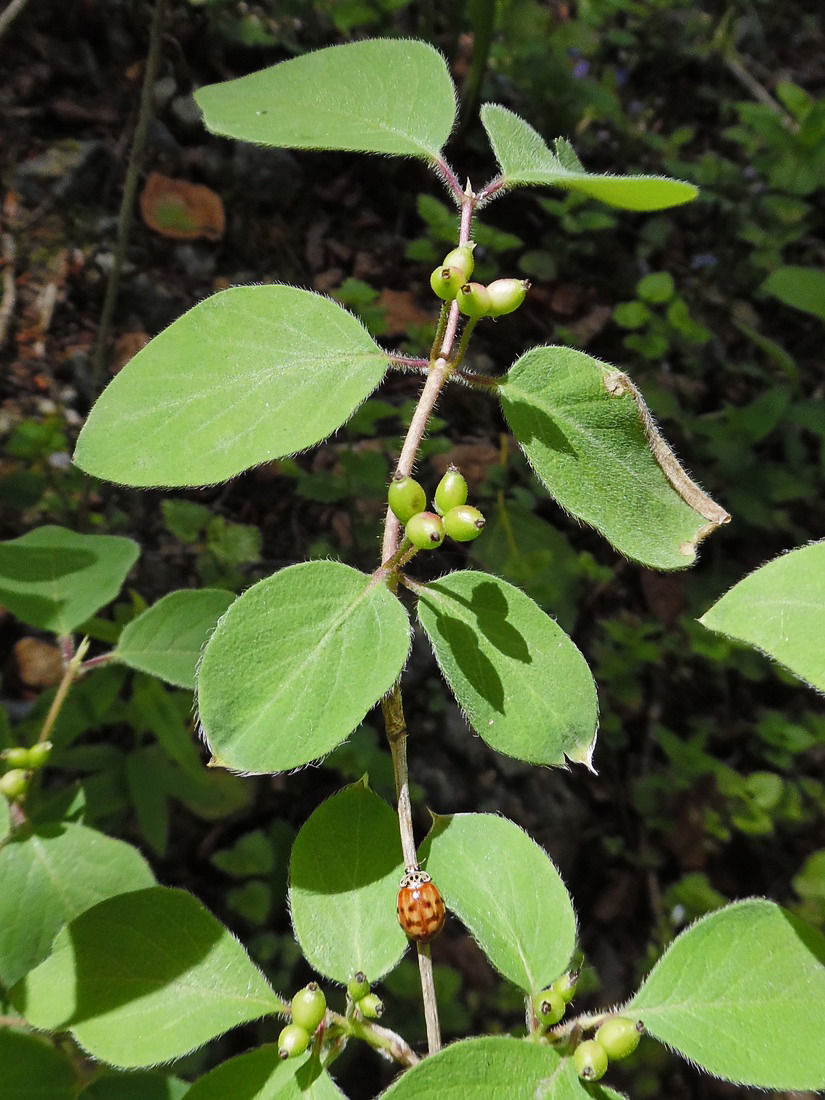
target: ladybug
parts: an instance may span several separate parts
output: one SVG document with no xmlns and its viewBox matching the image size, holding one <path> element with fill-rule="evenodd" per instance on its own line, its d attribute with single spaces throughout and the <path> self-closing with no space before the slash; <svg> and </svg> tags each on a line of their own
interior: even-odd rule
<svg viewBox="0 0 825 1100">
<path fill-rule="evenodd" d="M 441 930 L 445 922 L 446 912 L 443 900 L 437 887 L 428 874 L 416 868 L 407 870 L 401 880 L 397 898 L 397 913 L 399 924 L 409 938 L 420 943 L 426 943 L 433 939 Z"/>
</svg>

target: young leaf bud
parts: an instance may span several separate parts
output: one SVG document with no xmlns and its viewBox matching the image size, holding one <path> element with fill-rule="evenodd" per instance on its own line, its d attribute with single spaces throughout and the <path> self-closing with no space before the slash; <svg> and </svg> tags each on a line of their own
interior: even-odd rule
<svg viewBox="0 0 825 1100">
<path fill-rule="evenodd" d="M 574 997 L 579 976 L 579 970 L 573 970 L 562 975 L 553 982 L 551 988 L 561 996 L 566 1003 L 569 1003 Z"/>
<path fill-rule="evenodd" d="M 463 272 L 465 277 L 462 281 L 464 283 L 468 282 L 474 270 L 474 259 L 473 252 L 476 246 L 475 242 L 467 242 L 469 243 L 457 247 L 447 254 L 443 261 L 443 266 L 456 268 Z"/>
<path fill-rule="evenodd" d="M 310 1039 L 309 1033 L 302 1027 L 293 1023 L 284 1027 L 280 1033 L 278 1040 L 279 1057 L 284 1060 L 300 1055 L 307 1049 Z"/>
<path fill-rule="evenodd" d="M 596 1039 L 604 1048 L 610 1060 L 618 1060 L 626 1057 L 635 1051 L 639 1044 L 644 1025 L 620 1016 L 614 1016 L 607 1019 L 599 1028 L 596 1033 Z"/>
<path fill-rule="evenodd" d="M 531 284 L 526 280 L 520 280 L 513 278 L 502 278 L 491 283 L 486 287 L 490 300 L 489 316 L 498 317 L 511 313 L 521 305 Z"/>
<path fill-rule="evenodd" d="M 578 1075 L 586 1081 L 595 1081 L 600 1079 L 606 1071 L 608 1066 L 608 1055 L 600 1043 L 595 1040 L 586 1040 L 578 1045 L 573 1054 L 574 1065 Z"/>
<path fill-rule="evenodd" d="M 439 547 L 445 538 L 445 531 L 442 518 L 433 513 L 424 511 L 416 514 L 407 522 L 405 531 L 406 537 L 412 544 L 420 550 L 433 550 Z"/>
<path fill-rule="evenodd" d="M 350 980 L 347 986 L 347 992 L 350 999 L 355 1003 L 359 1001 L 370 992 L 370 985 L 364 973 L 358 970 Z"/>
<path fill-rule="evenodd" d="M 411 477 L 402 477 L 391 481 L 388 492 L 388 501 L 390 508 L 401 523 L 405 524 L 415 515 L 426 510 L 426 494 L 421 485 Z"/>
<path fill-rule="evenodd" d="M 12 769 L 5 773 L 0 779 L 0 794 L 10 801 L 16 801 L 23 798 L 29 786 L 29 777 L 26 771 L 19 769 Z"/>
<path fill-rule="evenodd" d="M 430 285 L 437 297 L 444 301 L 451 301 L 455 299 L 462 285 L 467 282 L 467 277 L 460 268 L 448 266 L 440 266 L 433 271 L 430 277 Z"/>
<path fill-rule="evenodd" d="M 384 1008 L 383 1003 L 377 995 L 373 993 L 368 993 L 358 1001 L 358 1008 L 364 1018 L 369 1019 L 377 1019 L 383 1014 Z"/>
<path fill-rule="evenodd" d="M 566 1005 L 562 997 L 551 988 L 535 995 L 533 1004 L 536 1016 L 543 1027 L 548 1028 L 559 1022 L 565 1014 Z"/>
<path fill-rule="evenodd" d="M 469 542 L 477 538 L 485 527 L 486 521 L 484 516 L 477 508 L 465 504 L 453 508 L 443 516 L 444 530 L 449 537 L 458 542 Z"/>
<path fill-rule="evenodd" d="M 480 283 L 468 282 L 458 291 L 457 300 L 460 312 L 470 318 L 477 319 L 487 316 L 490 312 L 491 300 L 486 287 Z"/>
<path fill-rule="evenodd" d="M 456 467 L 450 466 L 437 486 L 434 496 L 434 502 L 436 510 L 442 516 L 452 508 L 466 503 L 468 492 L 467 482 Z"/>
<path fill-rule="evenodd" d="M 291 1003 L 292 1022 L 303 1028 L 309 1033 L 314 1032 L 325 1016 L 326 1010 L 326 1002 L 325 995 L 315 982 L 311 982 L 294 996 Z"/>
<path fill-rule="evenodd" d="M 53 747 L 51 741 L 37 742 L 27 751 L 28 757 L 28 767 L 33 770 L 38 770 L 44 767 L 50 758 Z"/>
</svg>

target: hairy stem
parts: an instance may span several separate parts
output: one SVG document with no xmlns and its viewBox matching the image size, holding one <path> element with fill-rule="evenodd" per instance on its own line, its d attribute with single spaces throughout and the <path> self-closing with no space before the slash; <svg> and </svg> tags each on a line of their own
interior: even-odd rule
<svg viewBox="0 0 825 1100">
<path fill-rule="evenodd" d="M 73 682 L 82 674 L 81 669 L 82 663 L 89 646 L 89 640 L 85 638 L 76 651 L 65 662 L 64 673 L 51 704 L 38 737 L 38 744 L 48 740 Z M 70 651 L 70 643 L 68 639 L 61 639 L 64 651 L 64 658 Z"/>
</svg>

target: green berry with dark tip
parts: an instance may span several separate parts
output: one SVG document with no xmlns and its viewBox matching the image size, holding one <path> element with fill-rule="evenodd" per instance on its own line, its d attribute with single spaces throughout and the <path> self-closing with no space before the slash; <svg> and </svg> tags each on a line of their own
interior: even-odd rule
<svg viewBox="0 0 825 1100">
<path fill-rule="evenodd" d="M 452 508 L 466 503 L 468 492 L 467 482 L 456 467 L 450 466 L 441 479 L 435 491 L 434 500 L 436 511 L 442 516 Z"/>
<path fill-rule="evenodd" d="M 562 975 L 553 982 L 551 988 L 561 996 L 567 1004 L 574 998 L 579 976 L 579 970 L 573 970 Z"/>
<path fill-rule="evenodd" d="M 430 277 L 430 286 L 438 298 L 444 301 L 453 301 L 457 296 L 460 289 L 467 281 L 467 276 L 460 268 L 448 266 L 440 266 L 433 271 Z"/>
<path fill-rule="evenodd" d="M 24 797 L 29 785 L 29 776 L 27 772 L 21 769 L 13 769 L 8 771 L 0 777 L 0 795 L 11 801 L 18 801 Z"/>
<path fill-rule="evenodd" d="M 52 752 L 53 746 L 50 741 L 45 741 L 37 743 L 27 750 L 28 754 L 28 767 L 34 770 L 38 770 L 44 767 L 50 758 Z"/>
<path fill-rule="evenodd" d="M 586 1040 L 577 1046 L 573 1054 L 574 1065 L 577 1073 L 581 1078 L 587 1081 L 595 1081 L 600 1079 L 607 1070 L 609 1059 L 604 1047 L 597 1040 Z"/>
<path fill-rule="evenodd" d="M 516 310 L 522 303 L 530 286 L 529 281 L 512 278 L 497 279 L 486 287 L 490 302 L 489 316 L 498 317 L 508 314 Z"/>
<path fill-rule="evenodd" d="M 310 1040 L 310 1035 L 304 1028 L 294 1023 L 285 1026 L 278 1037 L 278 1047 L 279 1057 L 284 1060 L 302 1054 L 308 1047 Z"/>
<path fill-rule="evenodd" d="M 486 524 L 485 516 L 476 508 L 465 504 L 453 508 L 443 516 L 443 520 L 445 532 L 452 539 L 459 542 L 467 542 L 472 541 L 480 535 Z"/>
<path fill-rule="evenodd" d="M 347 986 L 347 992 L 350 999 L 355 1003 L 359 1001 L 370 992 L 370 986 L 365 974 L 361 971 L 357 971 L 350 980 Z"/>
<path fill-rule="evenodd" d="M 536 1017 L 542 1026 L 546 1028 L 553 1026 L 563 1018 L 566 1009 L 566 1005 L 562 997 L 550 987 L 535 995 L 533 1001 Z"/>
<path fill-rule="evenodd" d="M 486 287 L 478 282 L 467 282 L 459 291 L 456 299 L 460 312 L 471 319 L 478 319 L 487 316 L 490 312 L 492 303 Z"/>
<path fill-rule="evenodd" d="M 383 1014 L 384 1006 L 380 998 L 375 993 L 369 993 L 358 1001 L 358 1008 L 362 1016 L 367 1019 L 377 1019 Z"/>
<path fill-rule="evenodd" d="M 291 1001 L 291 1011 L 293 1023 L 303 1028 L 310 1033 L 314 1032 L 325 1016 L 326 1010 L 326 999 L 324 993 L 315 982 L 311 982 L 296 994 Z"/>
<path fill-rule="evenodd" d="M 470 278 L 474 269 L 474 258 L 473 253 L 476 246 L 474 242 L 468 242 L 467 244 L 458 246 L 445 256 L 443 262 L 443 266 L 455 268 L 463 272 L 465 277 L 462 282 L 466 283 Z"/>
<path fill-rule="evenodd" d="M 31 767 L 30 760 L 30 749 L 20 746 L 15 746 L 4 750 L 2 754 L 2 758 L 8 768 L 21 769 L 27 769 Z"/>
<path fill-rule="evenodd" d="M 444 524 L 441 518 L 434 513 L 424 511 L 416 514 L 406 524 L 405 533 L 406 537 L 413 546 L 420 550 L 433 550 L 438 548 L 444 540 L 445 534 Z"/>
<path fill-rule="evenodd" d="M 411 477 L 405 476 L 392 480 L 388 490 L 388 503 L 391 510 L 401 523 L 406 524 L 413 516 L 426 509 L 426 493 L 420 484 Z"/>
<path fill-rule="evenodd" d="M 625 1058 L 634 1052 L 638 1046 L 644 1029 L 642 1024 L 620 1016 L 611 1016 L 597 1030 L 595 1038 L 602 1045 L 611 1061 Z"/>
</svg>

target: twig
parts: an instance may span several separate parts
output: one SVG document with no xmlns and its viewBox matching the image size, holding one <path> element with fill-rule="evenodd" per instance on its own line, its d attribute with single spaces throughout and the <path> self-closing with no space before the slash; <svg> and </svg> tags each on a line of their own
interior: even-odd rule
<svg viewBox="0 0 825 1100">
<path fill-rule="evenodd" d="M 0 39 L 2 37 L 16 17 L 21 13 L 29 0 L 10 0 L 10 3 L 0 15 Z"/>
<path fill-rule="evenodd" d="M 3 272 L 2 295 L 0 299 L 0 349 L 2 349 L 7 337 L 9 324 L 16 304 L 16 288 L 14 267 L 16 256 L 16 248 L 13 235 L 8 231 L 2 234 L 2 259 L 1 263 Z"/>
<path fill-rule="evenodd" d="M 133 216 L 134 204 L 148 131 L 153 109 L 153 90 L 157 75 L 161 53 L 162 36 L 168 0 L 156 0 L 150 32 L 150 37 L 137 121 L 125 179 L 122 200 L 118 218 L 117 235 L 112 267 L 107 284 L 95 348 L 92 360 L 92 379 L 95 390 L 99 389 L 103 375 L 111 327 Z"/>
</svg>

